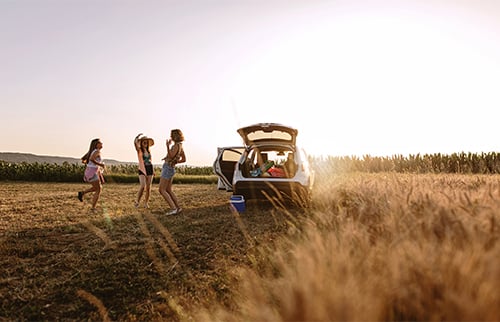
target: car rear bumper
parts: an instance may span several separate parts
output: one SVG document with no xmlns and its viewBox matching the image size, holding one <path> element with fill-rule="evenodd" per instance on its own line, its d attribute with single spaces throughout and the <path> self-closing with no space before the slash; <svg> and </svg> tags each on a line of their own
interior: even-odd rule
<svg viewBox="0 0 500 322">
<path fill-rule="evenodd" d="M 296 200 L 302 200 L 306 201 L 310 198 L 311 188 L 304 186 L 298 182 L 294 182 L 286 181 L 288 182 L 272 181 L 239 181 L 234 184 L 234 189 L 233 194 L 238 195 L 243 195 L 247 199 L 268 199 L 268 197 L 281 197 Z"/>
</svg>

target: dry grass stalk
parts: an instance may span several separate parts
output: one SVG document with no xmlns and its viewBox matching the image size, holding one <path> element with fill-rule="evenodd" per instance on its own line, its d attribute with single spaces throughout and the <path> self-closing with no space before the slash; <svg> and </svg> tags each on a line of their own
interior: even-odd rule
<svg viewBox="0 0 500 322">
<path fill-rule="evenodd" d="M 179 253 L 180 251 L 172 235 L 164 225 L 155 217 L 150 213 L 144 213 L 144 216 L 153 224 L 155 228 L 157 228 L 166 240 L 167 240 L 168 244 L 172 249 L 175 253 Z"/>
<path fill-rule="evenodd" d="M 113 242 L 106 233 L 105 231 L 97 227 L 88 221 L 82 223 L 82 225 L 97 236 L 105 243 L 104 248 L 105 250 L 115 248 L 115 246 Z"/>
<path fill-rule="evenodd" d="M 154 244 L 154 240 L 141 214 L 136 214 L 136 218 L 142 233 L 146 238 L 145 250 L 147 255 L 151 260 L 154 266 L 160 275 L 164 275 L 167 270 L 166 269 L 164 263 L 160 260 L 156 254 Z"/>
<path fill-rule="evenodd" d="M 238 211 L 232 204 L 231 206 L 231 214 L 232 212 L 234 218 L 238 225 L 238 226 L 242 233 L 245 239 L 245 240 L 249 246 L 249 247 L 253 247 L 254 243 L 244 224 Z"/>
<path fill-rule="evenodd" d="M 316 188 L 314 211 L 301 221 L 295 234 L 288 236 L 277 249 L 270 249 L 263 257 L 269 262 L 267 267 L 257 269 L 246 269 L 240 272 L 241 286 L 236 293 L 238 309 L 229 311 L 222 308 L 202 312 L 199 318 L 212 321 L 333 321 L 385 321 L 414 320 L 437 321 L 447 320 L 460 321 L 488 321 L 500 319 L 499 299 L 500 281 L 500 230 L 498 209 L 500 186 L 496 177 L 435 175 L 354 174 L 348 177 L 331 177 Z"/>
<path fill-rule="evenodd" d="M 109 318 L 107 309 L 105 307 L 102 302 L 96 297 L 90 293 L 84 290 L 81 289 L 77 291 L 77 295 L 82 298 L 86 300 L 97 308 L 101 318 L 103 319 L 101 320 L 105 322 L 109 322 L 111 321 Z"/>
</svg>

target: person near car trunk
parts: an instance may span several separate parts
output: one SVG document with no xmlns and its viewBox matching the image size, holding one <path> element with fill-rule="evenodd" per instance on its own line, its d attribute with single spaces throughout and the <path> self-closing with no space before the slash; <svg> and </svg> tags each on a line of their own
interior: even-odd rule
<svg viewBox="0 0 500 322">
<path fill-rule="evenodd" d="M 184 135 L 180 129 L 173 129 L 171 132 L 170 139 L 167 139 L 166 143 L 167 151 L 167 155 L 163 158 L 164 162 L 161 173 L 159 188 L 160 193 L 172 209 L 165 214 L 168 215 L 173 215 L 181 213 L 182 209 L 179 205 L 178 200 L 175 194 L 172 190 L 172 183 L 175 172 L 175 166 L 180 163 L 184 163 L 186 159 L 182 144 L 184 140 Z"/>
<path fill-rule="evenodd" d="M 289 152 L 287 158 L 287 159 L 284 164 L 286 175 L 289 178 L 293 177 L 295 174 L 297 170 L 297 165 L 294 160 L 294 154 L 293 152 Z"/>
</svg>

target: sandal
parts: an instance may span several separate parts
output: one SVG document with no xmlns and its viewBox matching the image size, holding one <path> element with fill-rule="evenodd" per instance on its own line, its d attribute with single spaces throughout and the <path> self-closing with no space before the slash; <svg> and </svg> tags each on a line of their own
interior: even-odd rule
<svg viewBox="0 0 500 322">
<path fill-rule="evenodd" d="M 178 213 L 178 211 L 177 213 L 178 209 L 171 209 L 171 210 L 166 212 L 165 215 L 174 215 Z"/>
</svg>

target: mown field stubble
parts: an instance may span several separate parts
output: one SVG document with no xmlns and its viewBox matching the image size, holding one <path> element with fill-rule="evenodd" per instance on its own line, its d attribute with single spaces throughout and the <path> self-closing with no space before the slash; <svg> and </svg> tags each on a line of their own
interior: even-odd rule
<svg viewBox="0 0 500 322">
<path fill-rule="evenodd" d="M 150 210 L 134 208 L 133 203 L 138 185 L 105 184 L 97 214 L 89 212 L 89 199 L 82 204 L 76 198 L 76 192 L 86 185 L 79 184 L 5 183 L 0 183 L 1 204 L 0 235 L 0 319 L 56 320 L 61 319 L 100 319 L 100 314 L 92 298 L 98 299 L 111 320 L 168 318 L 177 315 L 169 305 L 179 301 L 185 308 L 195 304 L 217 301 L 227 302 L 229 283 L 226 270 L 231 267 L 248 263 L 248 250 L 260 243 L 272 242 L 275 235 L 284 230 L 284 221 L 272 216 L 269 211 L 249 211 L 238 219 L 229 209 L 229 193 L 218 191 L 215 185 L 200 184 L 176 185 L 175 190 L 184 207 L 184 214 L 177 216 L 165 216 L 166 204 L 160 197 L 157 191 L 153 189 Z"/>
<path fill-rule="evenodd" d="M 135 209 L 132 202 L 138 185 L 107 184 L 100 200 L 101 212 L 89 213 L 89 204 L 77 202 L 75 195 L 82 184 L 0 183 L 0 319 L 41 320 L 77 319 L 84 320 L 277 321 L 341 320 L 345 321 L 454 320 L 500 320 L 500 175 L 396 174 L 366 174 L 319 175 L 314 191 L 312 208 L 306 209 L 278 209 L 253 203 L 240 215 L 231 212 L 228 203 L 229 195 L 210 184 L 178 184 L 174 188 L 186 210 L 180 216 L 164 216 L 165 204 L 154 189 L 150 210 Z"/>
</svg>

